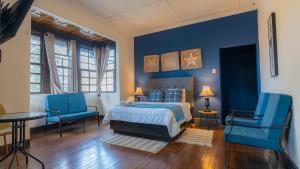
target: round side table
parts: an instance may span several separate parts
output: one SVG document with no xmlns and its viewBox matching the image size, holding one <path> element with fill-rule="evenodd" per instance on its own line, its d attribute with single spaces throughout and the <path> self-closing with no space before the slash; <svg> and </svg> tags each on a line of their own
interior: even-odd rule
<svg viewBox="0 0 300 169">
<path fill-rule="evenodd" d="M 36 112 L 21 112 L 19 113 L 9 113 L 2 115 L 0 115 L 0 123 L 3 122 L 8 122 L 12 123 L 12 148 L 9 154 L 8 154 L 0 160 L 0 164 L 1 163 L 10 156 L 12 155 L 13 156 L 11 160 L 9 165 L 9 169 L 12 167 L 12 164 L 15 158 L 17 151 L 21 152 L 25 157 L 26 159 L 26 164 L 28 164 L 28 157 L 30 157 L 37 161 L 39 163 L 40 163 L 43 169 L 45 168 L 44 163 L 40 160 L 25 150 L 26 147 L 25 142 L 25 123 L 26 121 L 38 119 L 46 117 L 46 113 L 40 112 L 42 113 Z"/>
<path fill-rule="evenodd" d="M 200 116 L 200 120 L 201 122 L 203 117 L 204 118 L 205 116 L 206 124 L 207 128 L 209 129 L 210 127 L 208 122 L 207 121 L 208 117 L 213 117 L 215 120 L 215 124 L 218 125 L 218 121 L 217 116 L 219 112 L 217 111 L 209 111 L 209 112 L 207 111 L 199 110 Z"/>
</svg>

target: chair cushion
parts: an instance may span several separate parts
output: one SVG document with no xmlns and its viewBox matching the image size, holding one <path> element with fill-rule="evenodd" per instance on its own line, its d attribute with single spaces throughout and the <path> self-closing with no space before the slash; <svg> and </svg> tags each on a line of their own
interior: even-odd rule
<svg viewBox="0 0 300 169">
<path fill-rule="evenodd" d="M 60 111 L 62 115 L 63 114 L 68 114 L 70 113 L 69 104 L 69 98 L 68 94 L 53 94 L 55 95 L 50 95 L 46 96 L 45 102 L 45 106 L 47 110 L 54 111 Z M 50 112 L 49 114 L 51 114 Z"/>
<path fill-rule="evenodd" d="M 245 124 L 244 125 L 260 126 L 260 124 L 262 120 L 260 119 L 251 120 L 245 119 L 240 118 L 236 117 L 232 120 L 232 116 L 227 116 L 225 120 L 226 124 L 231 123 L 241 125 Z"/>
<path fill-rule="evenodd" d="M 261 93 L 258 101 L 255 113 L 255 115 L 259 115 L 260 116 L 265 114 L 265 112 L 268 102 L 270 94 L 271 93 Z M 254 116 L 254 118 L 257 118 L 257 116 Z"/>
<path fill-rule="evenodd" d="M 151 90 L 149 97 L 149 101 L 152 102 L 162 102 L 163 100 L 163 92 L 160 90 L 152 89 L 154 90 Z"/>
<path fill-rule="evenodd" d="M 281 150 L 279 143 L 279 141 L 268 137 L 264 130 L 256 128 L 252 128 L 237 126 L 233 126 L 231 131 L 231 126 L 226 126 L 224 131 L 224 135 L 225 141 L 229 142 L 234 143 L 252 146 L 260 148 L 265 148 L 273 150 Z"/>
<path fill-rule="evenodd" d="M 182 90 L 180 89 L 169 89 L 166 91 L 165 102 L 181 102 L 182 100 Z"/>
<path fill-rule="evenodd" d="M 87 106 L 84 94 L 82 93 L 77 93 L 73 94 L 69 94 L 69 105 L 70 113 L 74 113 L 83 112 L 87 111 Z"/>
<path fill-rule="evenodd" d="M 78 113 L 67 114 L 60 116 L 60 119 L 62 122 L 73 121 L 89 117 L 91 117 L 95 116 L 99 113 L 95 112 L 82 112 Z M 47 117 L 47 121 L 52 122 L 59 122 L 59 117 L 57 116 L 49 116 L 51 117 Z"/>
</svg>

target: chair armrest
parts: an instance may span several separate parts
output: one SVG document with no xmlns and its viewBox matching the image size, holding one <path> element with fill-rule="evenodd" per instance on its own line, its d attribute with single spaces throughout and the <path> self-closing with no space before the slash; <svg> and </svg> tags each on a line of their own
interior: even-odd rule
<svg viewBox="0 0 300 169">
<path fill-rule="evenodd" d="M 98 112 L 98 110 L 97 106 L 86 106 L 89 108 L 95 108 L 96 112 Z"/>
<path fill-rule="evenodd" d="M 262 118 L 254 118 L 256 119 L 249 117 L 235 116 L 229 116 L 233 118 L 231 119 L 236 118 L 248 120 L 262 120 Z"/>
<path fill-rule="evenodd" d="M 47 112 L 51 113 L 55 116 L 61 116 L 61 111 L 53 110 L 45 110 L 45 112 Z M 48 116 L 48 115 L 47 114 L 47 116 Z"/>
<path fill-rule="evenodd" d="M 228 111 L 232 112 L 228 115 L 231 115 L 245 117 L 249 117 L 253 116 L 255 111 L 245 110 L 236 110 L 232 109 Z M 241 114 L 242 113 L 244 114 Z"/>
<path fill-rule="evenodd" d="M 238 124 L 232 124 L 228 123 L 227 125 L 232 126 L 237 126 L 251 128 L 266 129 L 281 129 L 290 128 L 287 126 L 275 126 L 277 125 L 273 126 L 258 126 L 252 125 Z"/>
</svg>

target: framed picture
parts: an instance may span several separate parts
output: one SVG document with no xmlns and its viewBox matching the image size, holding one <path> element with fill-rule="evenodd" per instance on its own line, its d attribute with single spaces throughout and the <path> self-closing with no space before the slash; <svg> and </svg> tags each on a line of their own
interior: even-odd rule
<svg viewBox="0 0 300 169">
<path fill-rule="evenodd" d="M 193 49 L 181 51 L 181 68 L 182 70 L 197 69 L 202 68 L 202 62 L 201 49 L 199 48 L 195 49 Z"/>
<path fill-rule="evenodd" d="M 276 27 L 276 22 L 275 13 L 271 13 L 271 14 L 268 20 L 268 33 L 269 45 L 270 69 L 271 77 L 279 76 L 278 75 L 278 61 L 277 44 Z"/>
<path fill-rule="evenodd" d="M 144 72 L 148 73 L 151 72 L 159 72 L 159 55 L 146 55 L 148 56 L 144 56 Z"/>
<path fill-rule="evenodd" d="M 173 52 L 169 53 L 163 54 L 161 56 L 161 65 L 162 71 L 170 71 L 179 70 L 179 52 Z"/>
</svg>

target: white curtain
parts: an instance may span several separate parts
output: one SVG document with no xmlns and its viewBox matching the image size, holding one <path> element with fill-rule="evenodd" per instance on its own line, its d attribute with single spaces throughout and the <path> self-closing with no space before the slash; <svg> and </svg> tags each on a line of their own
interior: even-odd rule
<svg viewBox="0 0 300 169">
<path fill-rule="evenodd" d="M 71 88 L 74 93 L 77 93 L 79 91 L 78 88 L 78 75 L 77 66 L 78 68 L 77 61 L 78 63 L 77 53 L 76 42 L 75 40 L 72 40 L 68 41 L 69 54 L 72 58 L 72 71 Z"/>
<path fill-rule="evenodd" d="M 56 62 L 55 59 L 55 51 L 54 47 L 55 43 L 55 35 L 51 33 L 46 33 L 44 36 L 44 37 L 46 52 L 47 57 L 49 66 L 50 74 L 50 83 L 51 93 L 56 94 L 64 93 L 63 92 L 59 79 Z"/>
<path fill-rule="evenodd" d="M 101 47 L 100 49 L 96 47 L 95 46 L 94 51 L 96 58 L 97 76 L 97 95 L 100 96 L 101 92 L 101 85 L 103 78 L 104 75 L 106 70 L 108 58 L 109 57 L 110 47 L 108 46 L 104 47 Z"/>
</svg>

